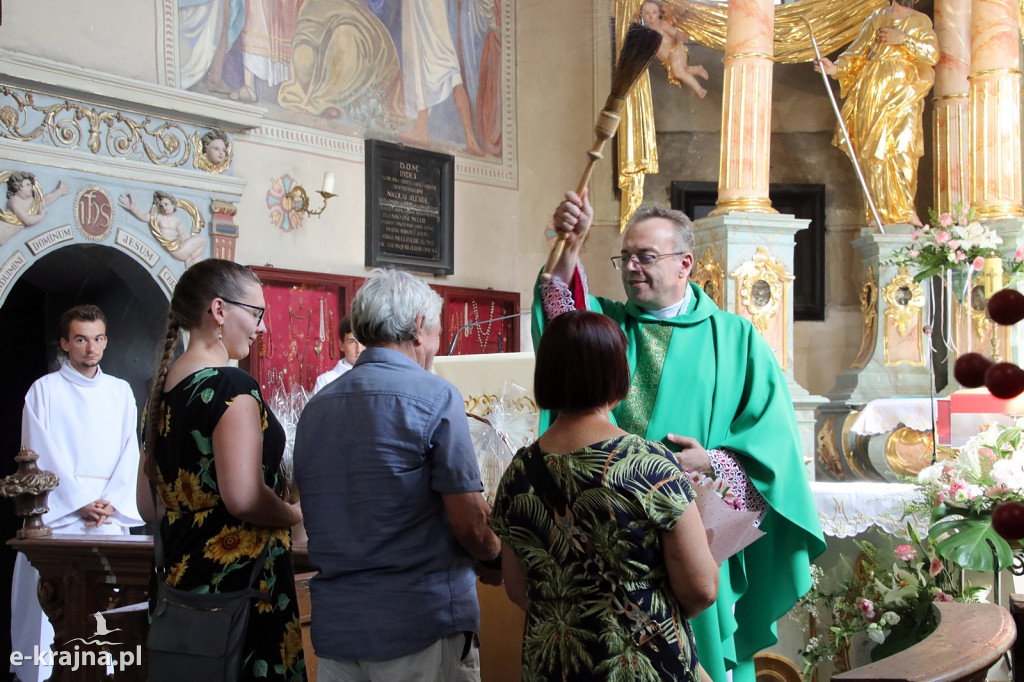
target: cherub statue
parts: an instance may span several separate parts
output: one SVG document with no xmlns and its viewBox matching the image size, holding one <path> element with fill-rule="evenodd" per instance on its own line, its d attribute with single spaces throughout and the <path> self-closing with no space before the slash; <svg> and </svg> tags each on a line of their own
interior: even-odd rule
<svg viewBox="0 0 1024 682">
<path fill-rule="evenodd" d="M 168 252 L 176 259 L 184 262 L 187 268 L 201 259 L 209 240 L 197 234 L 204 224 L 194 207 L 188 204 L 194 221 L 194 226 L 191 232 L 185 227 L 176 214 L 179 200 L 169 193 L 159 190 L 154 192 L 152 208 L 147 214 L 134 201 L 130 194 L 121 195 L 118 199 L 119 205 L 135 218 L 148 224 L 153 235 Z"/>
<path fill-rule="evenodd" d="M 36 196 L 36 181 L 33 173 L 25 171 L 13 171 L 7 179 L 7 199 L 6 212 L 0 215 L 0 246 L 24 228 L 35 226 L 45 218 L 46 208 L 59 198 L 69 193 L 70 189 L 65 181 L 60 181 L 54 191 L 44 195 L 39 200 Z"/>
<path fill-rule="evenodd" d="M 689 66 L 688 47 L 684 44 L 689 38 L 688 34 L 667 18 L 660 3 L 656 0 L 647 0 L 641 6 L 641 16 L 646 23 L 662 35 L 662 40 L 657 55 L 667 72 L 669 82 L 680 87 L 684 84 L 691 88 L 699 98 L 704 98 L 708 92 L 700 84 L 696 76 L 707 79 L 709 74 L 704 67 L 699 65 Z"/>
<path fill-rule="evenodd" d="M 194 167 L 213 173 L 222 173 L 229 167 L 230 163 L 231 146 L 229 136 L 221 130 L 214 129 L 207 132 L 197 139 L 194 135 L 193 139 L 199 151 L 194 158 Z"/>
</svg>

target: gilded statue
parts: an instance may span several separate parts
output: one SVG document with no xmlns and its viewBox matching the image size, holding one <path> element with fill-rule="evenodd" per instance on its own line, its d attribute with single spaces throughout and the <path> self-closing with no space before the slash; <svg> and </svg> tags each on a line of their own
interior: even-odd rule
<svg viewBox="0 0 1024 682">
<path fill-rule="evenodd" d="M 904 223 L 921 226 L 913 204 L 917 188 L 917 166 L 924 152 L 922 118 L 925 97 L 934 83 L 934 68 L 939 56 L 937 37 L 930 18 L 912 8 L 916 0 L 893 0 L 890 6 L 873 12 L 864 23 L 857 37 L 835 62 L 823 57 L 819 68 L 839 80 L 843 97 L 842 118 L 849 132 L 855 155 L 883 222 L 887 224 Z M 832 143 L 850 154 L 838 129 Z M 875 222 L 868 215 L 868 225 Z"/>
</svg>

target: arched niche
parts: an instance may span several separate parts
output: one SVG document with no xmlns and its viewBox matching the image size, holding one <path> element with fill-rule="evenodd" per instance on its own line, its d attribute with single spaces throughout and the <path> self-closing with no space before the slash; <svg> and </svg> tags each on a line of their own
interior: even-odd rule
<svg viewBox="0 0 1024 682">
<path fill-rule="evenodd" d="M 34 380 L 57 368 L 59 353 L 59 318 L 66 309 L 81 303 L 95 303 L 107 315 L 109 343 L 101 364 L 103 371 L 130 382 L 141 411 L 152 375 L 158 345 L 162 339 L 169 303 L 166 291 L 145 267 L 121 250 L 101 245 L 73 244 L 56 250 L 40 258 L 24 271 L 12 287 L 0 311 L 0 358 L 6 358 L 7 370 L 0 373 L 0 451 L 6 467 L 19 447 L 21 411 L 24 395 Z"/>
<path fill-rule="evenodd" d="M 166 290 L 146 267 L 124 251 L 117 248 L 92 244 L 73 244 L 53 251 L 41 257 L 24 270 L 12 285 L 0 311 L 0 428 L 0 477 L 12 473 L 17 469 L 14 457 L 21 445 L 21 417 L 25 394 L 36 379 L 56 368 L 59 350 L 59 318 L 67 308 L 80 303 L 93 303 L 101 307 L 108 319 L 109 343 L 101 364 L 103 371 L 126 380 L 131 384 L 141 411 L 153 372 L 158 344 L 163 336 L 169 302 Z M 5 539 L 13 536 L 22 523 L 14 514 L 12 500 L 0 497 L 0 531 Z M 0 584 L 10 585 L 15 552 L 0 542 Z M 0 624 L 10 624 L 10 599 L 4 597 L 0 602 Z"/>
</svg>

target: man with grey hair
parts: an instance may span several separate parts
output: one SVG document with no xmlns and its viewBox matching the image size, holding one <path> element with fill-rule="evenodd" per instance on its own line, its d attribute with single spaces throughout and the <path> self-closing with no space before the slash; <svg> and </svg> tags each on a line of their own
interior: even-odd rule
<svg viewBox="0 0 1024 682">
<path fill-rule="evenodd" d="M 775 623 L 811 585 L 809 563 L 825 546 L 803 461 L 799 434 L 786 382 L 771 349 L 749 320 L 722 310 L 688 277 L 694 264 L 692 222 L 681 212 L 656 206 L 641 206 L 625 229 L 620 254 L 610 260 L 621 276 L 627 303 L 589 296 L 579 256 L 594 211 L 586 195 L 569 192 L 554 214 L 555 228 L 566 235 L 566 246 L 548 281 L 539 281 L 534 303 L 534 336 L 538 342 L 546 320 L 567 310 L 589 308 L 603 313 L 617 322 L 627 337 L 632 378 L 628 395 L 612 412 L 617 425 L 627 431 L 664 444 L 676 451 L 681 466 L 703 482 L 722 478 L 740 507 L 758 513 L 765 536 L 729 559 L 721 567 L 717 603 L 692 620 L 699 659 L 713 680 L 725 680 L 730 669 L 733 682 L 754 682 L 753 654 L 776 642 Z"/>
<path fill-rule="evenodd" d="M 453 385 L 428 371 L 440 345 L 441 298 L 425 282 L 403 271 L 380 270 L 359 289 L 350 312 L 353 333 L 367 346 L 351 370 L 316 394 L 305 407 L 297 428 L 294 456 L 295 477 L 300 491 L 311 562 L 321 570 L 311 583 L 312 635 L 320 679 L 369 682 L 397 680 L 431 682 L 479 679 L 479 657 L 473 643 L 480 626 L 474 563 L 487 583 L 500 584 L 500 543 L 488 526 L 490 509 L 481 493 L 483 488 L 461 395 Z"/>
</svg>

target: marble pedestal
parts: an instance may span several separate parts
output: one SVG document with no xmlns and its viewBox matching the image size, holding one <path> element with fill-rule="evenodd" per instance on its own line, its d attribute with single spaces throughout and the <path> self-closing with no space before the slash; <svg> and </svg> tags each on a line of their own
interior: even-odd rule
<svg viewBox="0 0 1024 682">
<path fill-rule="evenodd" d="M 919 436 L 895 431 L 865 437 L 852 432 L 852 426 L 862 409 L 871 401 L 901 397 L 928 397 L 934 393 L 934 378 L 931 366 L 930 333 L 935 313 L 930 285 L 913 282 L 913 273 L 906 268 L 888 264 L 898 249 L 909 243 L 913 227 L 909 225 L 890 225 L 883 234 L 866 227 L 853 245 L 862 253 L 864 276 L 860 300 L 864 319 L 860 349 L 851 366 L 840 374 L 826 404 L 819 407 L 816 428 L 816 472 L 820 478 L 835 480 L 891 479 L 893 475 L 904 475 L 917 472 L 893 471 L 901 467 L 886 467 L 886 458 L 872 457 L 872 451 L 896 452 L 916 437 L 916 448 L 930 447 Z"/>
<path fill-rule="evenodd" d="M 815 409 L 827 400 L 823 397 L 811 394 L 796 381 L 793 374 L 793 313 L 792 294 L 794 235 L 798 231 L 806 228 L 809 221 L 789 215 L 731 212 L 726 214 L 699 219 L 695 222 L 696 262 L 690 280 L 701 286 L 721 308 L 750 319 L 772 349 L 784 374 L 796 413 L 803 446 L 803 454 L 810 478 L 814 478 L 814 437 Z"/>
</svg>

